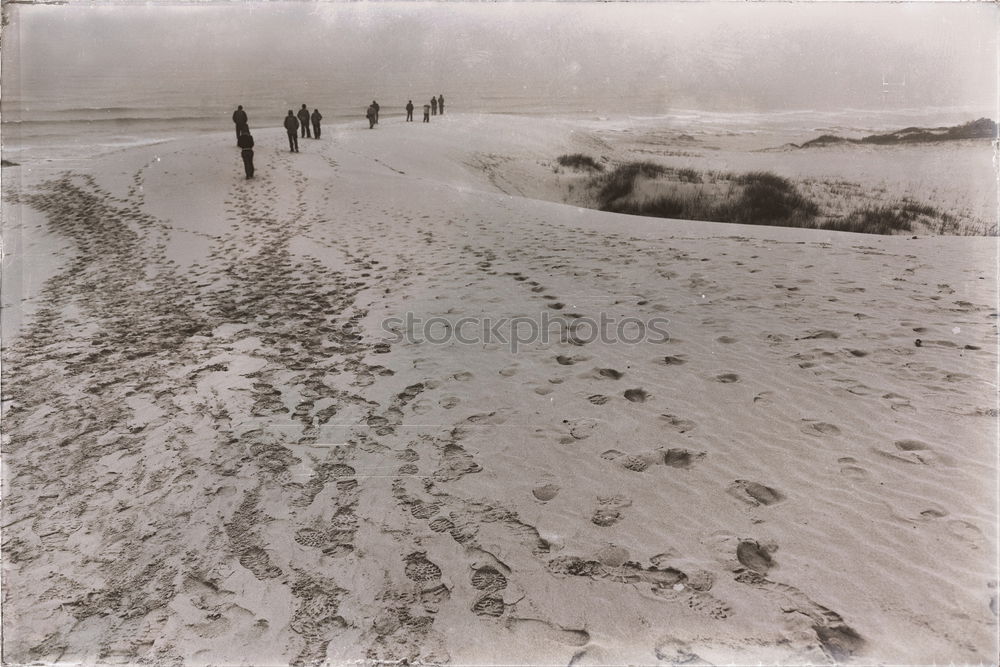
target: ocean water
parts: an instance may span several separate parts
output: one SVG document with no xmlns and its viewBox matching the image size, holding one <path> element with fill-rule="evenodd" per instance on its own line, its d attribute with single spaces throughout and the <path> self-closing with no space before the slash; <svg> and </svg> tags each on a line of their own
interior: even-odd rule
<svg viewBox="0 0 1000 667">
<path fill-rule="evenodd" d="M 192 134 L 232 131 L 233 99 L 242 103 L 249 114 L 251 129 L 280 127 L 288 108 L 297 111 L 303 102 L 275 93 L 250 95 L 235 81 L 231 92 L 224 91 L 225 82 L 213 81 L 213 94 L 198 94 L 198 85 L 186 86 L 186 92 L 148 85 L 143 88 L 112 79 L 95 78 L 64 89 L 57 95 L 4 97 L 0 113 L 0 142 L 4 159 L 20 162 L 60 161 L 95 156 L 134 146 L 157 143 Z M 473 89 L 446 92 L 446 113 L 484 113 L 571 117 L 596 130 L 643 133 L 653 130 L 687 134 L 701 138 L 716 136 L 745 136 L 753 147 L 764 148 L 791 141 L 800 142 L 825 133 L 853 137 L 911 126 L 941 126 L 958 124 L 994 113 L 981 107 L 926 107 L 920 108 L 763 111 L 727 111 L 673 108 L 661 98 L 641 97 L 608 100 L 587 96 L 534 96 L 526 94 L 500 95 Z M 318 85 L 308 93 L 309 109 L 320 108 L 325 124 L 357 122 L 361 126 L 369 97 L 362 83 L 351 93 L 341 86 L 335 94 Z M 383 119 L 403 118 L 407 98 L 405 83 L 377 91 Z M 424 100 L 414 100 L 418 115 Z"/>
<path fill-rule="evenodd" d="M 996 113 L 996 12 L 973 3 L 896 7 L 881 3 L 797 3 L 718 6 L 712 3 L 437 3 L 433 2 L 323 3 L 249 1 L 237 3 L 96 3 L 61 5 L 6 4 L 0 132 L 5 157 L 16 161 L 81 157 L 198 132 L 232 131 L 231 114 L 238 103 L 248 110 L 251 128 L 279 127 L 288 109 L 319 108 L 326 123 L 364 122 L 364 110 L 373 98 L 379 101 L 384 119 L 401 116 L 408 98 L 419 108 L 433 95 L 444 94 L 447 111 L 571 116 L 626 128 L 660 126 L 681 132 L 755 135 L 801 141 L 823 131 L 851 135 L 918 125 L 950 125 Z M 890 23 L 893 31 L 860 28 Z"/>
</svg>

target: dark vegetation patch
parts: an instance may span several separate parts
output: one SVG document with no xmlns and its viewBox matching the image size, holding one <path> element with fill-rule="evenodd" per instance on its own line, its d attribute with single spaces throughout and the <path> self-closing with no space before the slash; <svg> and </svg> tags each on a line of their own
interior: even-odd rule
<svg viewBox="0 0 1000 667">
<path fill-rule="evenodd" d="M 858 184 L 839 181 L 832 182 L 808 180 L 798 183 L 772 172 L 757 171 L 740 174 L 724 172 L 702 172 L 689 168 L 674 168 L 648 161 L 623 163 L 604 173 L 595 174 L 588 180 L 589 204 L 604 211 L 652 217 L 774 226 L 798 227 L 872 234 L 889 234 L 922 231 L 943 234 L 996 234 L 996 227 L 970 226 L 970 221 L 960 221 L 955 216 L 909 198 L 885 202 L 882 190 L 870 190 Z"/>
<path fill-rule="evenodd" d="M 621 165 L 606 175 L 597 178 L 597 199 L 600 210 L 644 216 L 701 220 L 750 224 L 798 226 L 809 226 L 819 210 L 817 205 L 799 192 L 794 184 L 787 179 L 769 172 L 753 172 L 741 175 L 709 175 L 710 188 L 676 188 L 669 192 L 646 197 L 635 196 L 639 179 L 652 180 L 662 176 L 683 184 L 698 185 L 705 184 L 707 178 L 693 169 L 674 170 L 649 162 L 634 162 Z"/>
<path fill-rule="evenodd" d="M 581 153 L 563 155 L 558 157 L 557 161 L 561 166 L 588 171 L 595 171 L 600 172 L 604 171 L 604 166 L 589 156 Z"/>
<path fill-rule="evenodd" d="M 617 167 L 608 174 L 600 178 L 602 184 L 598 196 L 601 210 L 617 210 L 613 207 L 617 201 L 632 194 L 637 180 L 641 177 L 652 179 L 665 175 L 668 171 L 661 165 L 647 161 L 626 163 Z"/>
<path fill-rule="evenodd" d="M 720 207 L 720 214 L 731 222 L 750 224 L 796 226 L 809 226 L 819 211 L 817 204 L 799 193 L 795 185 L 787 179 L 769 172 L 753 172 L 737 177 L 736 182 L 744 187 L 740 196 L 735 202 L 724 204 Z"/>
<path fill-rule="evenodd" d="M 826 134 L 799 145 L 790 144 L 799 148 L 819 147 L 844 143 L 859 144 L 892 145 L 975 139 L 994 139 L 998 137 L 998 127 L 996 122 L 986 117 L 960 125 L 934 128 L 909 127 L 889 133 L 868 135 L 860 139 L 852 139 Z"/>
<path fill-rule="evenodd" d="M 933 207 L 910 200 L 904 200 L 880 206 L 867 206 L 856 209 L 845 218 L 829 220 L 821 224 L 819 228 L 827 230 L 888 235 L 898 232 L 908 232 L 913 230 L 913 223 L 922 217 L 941 221 L 940 231 L 944 231 L 946 226 L 954 222 L 954 218 L 947 214 L 943 214 Z"/>
</svg>

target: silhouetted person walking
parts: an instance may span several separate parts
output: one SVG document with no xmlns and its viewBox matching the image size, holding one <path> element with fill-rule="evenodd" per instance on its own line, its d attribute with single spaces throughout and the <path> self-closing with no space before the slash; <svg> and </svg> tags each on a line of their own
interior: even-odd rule
<svg viewBox="0 0 1000 667">
<path fill-rule="evenodd" d="M 284 121 L 284 126 L 287 132 L 290 145 L 290 152 L 299 152 L 298 149 L 297 133 L 299 129 L 299 121 L 290 109 Z"/>
<path fill-rule="evenodd" d="M 311 119 L 313 130 L 314 138 L 318 139 L 320 138 L 321 130 L 320 121 L 322 120 L 322 116 L 318 110 L 319 109 L 314 109 L 311 115 Z"/>
<path fill-rule="evenodd" d="M 370 124 L 370 129 L 373 128 L 377 121 L 377 112 L 374 101 L 373 104 L 368 106 L 366 113 L 366 117 Z"/>
<path fill-rule="evenodd" d="M 309 138 L 311 137 L 309 125 L 310 123 L 310 114 L 305 104 L 303 104 L 297 114 L 301 129 L 301 137 L 305 138 Z"/>
<path fill-rule="evenodd" d="M 437 109 L 438 105 L 437 100 L 436 98 L 432 96 L 430 103 L 431 103 L 431 111 L 432 115 L 437 115 Z"/>
<path fill-rule="evenodd" d="M 407 113 L 406 120 L 408 122 L 412 122 L 413 118 L 413 113 L 414 107 L 411 100 L 409 100 L 405 108 Z"/>
<path fill-rule="evenodd" d="M 238 143 L 243 130 L 249 132 L 248 121 L 248 117 L 246 113 L 243 109 L 242 105 L 238 105 L 237 109 L 233 114 L 232 119 L 235 125 L 235 129 Z"/>
<path fill-rule="evenodd" d="M 253 179 L 254 171 L 253 159 L 254 153 L 253 149 L 254 141 L 248 129 L 244 129 L 238 138 L 238 146 L 242 149 L 241 154 L 245 168 L 246 175 L 246 179 Z"/>
<path fill-rule="evenodd" d="M 438 107 L 440 115 L 444 115 L 444 100 L 443 95 L 439 94 L 438 99 Z"/>
<path fill-rule="evenodd" d="M 429 123 L 430 117 L 431 108 L 429 104 L 425 104 L 423 107 L 424 116 L 423 117 L 423 122 Z"/>
<path fill-rule="evenodd" d="M 378 125 L 379 119 L 379 113 L 380 107 L 377 102 L 378 101 L 373 100 L 372 105 L 374 112 L 374 123 Z"/>
</svg>

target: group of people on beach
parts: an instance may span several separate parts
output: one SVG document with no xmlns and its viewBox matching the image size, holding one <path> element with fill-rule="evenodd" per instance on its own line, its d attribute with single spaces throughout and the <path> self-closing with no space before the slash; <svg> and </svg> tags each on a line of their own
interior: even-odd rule
<svg viewBox="0 0 1000 667">
<path fill-rule="evenodd" d="M 293 114 L 293 110 L 289 110 L 284 120 L 284 126 L 288 135 L 291 152 L 299 152 L 298 145 L 298 133 L 301 129 L 301 137 L 319 139 L 321 134 L 321 127 L 320 123 L 322 116 L 318 109 L 314 109 L 310 115 L 307 105 L 303 103 L 297 114 Z M 310 123 L 311 122 L 313 131 L 310 133 Z"/>
<path fill-rule="evenodd" d="M 439 111 L 441 115 L 444 115 L 444 96 L 439 94 L 436 98 L 432 96 L 429 104 L 423 104 L 423 122 L 430 122 L 430 115 L 438 115 Z M 406 122 L 413 122 L 413 113 L 414 107 L 411 99 L 409 100 L 405 108 L 407 113 Z"/>
<path fill-rule="evenodd" d="M 299 153 L 298 140 L 301 131 L 301 138 L 320 138 L 322 114 L 316 108 L 310 113 L 305 103 L 296 113 L 289 109 L 284 121 L 284 127 L 287 133 L 291 152 Z M 232 116 L 236 131 L 237 145 L 241 150 L 241 156 L 243 160 L 247 179 L 253 178 L 254 172 L 253 153 L 254 141 L 249 129 L 249 121 L 248 116 L 242 105 L 238 105 Z M 431 115 L 444 115 L 444 97 L 440 94 L 436 97 L 432 96 L 429 103 L 423 105 L 423 122 L 428 123 Z M 374 99 L 365 112 L 369 123 L 369 130 L 379 123 L 380 106 Z M 412 122 L 414 106 L 411 99 L 406 105 L 406 122 Z"/>
<path fill-rule="evenodd" d="M 430 122 L 430 115 L 444 114 L 444 96 L 439 94 L 437 97 L 432 96 L 429 104 L 424 104 L 423 109 L 424 113 L 423 122 Z M 367 109 L 366 116 L 370 124 L 369 128 L 372 129 L 378 124 L 379 110 L 380 108 L 377 102 L 373 100 L 372 104 Z M 409 99 L 405 107 L 406 113 L 406 122 L 412 122 L 414 107 L 412 100 Z"/>
</svg>

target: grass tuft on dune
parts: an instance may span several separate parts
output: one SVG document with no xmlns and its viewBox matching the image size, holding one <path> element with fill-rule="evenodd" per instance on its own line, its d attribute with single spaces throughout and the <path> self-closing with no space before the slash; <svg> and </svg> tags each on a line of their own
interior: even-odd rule
<svg viewBox="0 0 1000 667">
<path fill-rule="evenodd" d="M 600 172 L 604 171 L 604 166 L 589 156 L 579 153 L 563 155 L 557 158 L 557 162 L 562 166 L 576 169 Z"/>
<path fill-rule="evenodd" d="M 953 215 L 907 197 L 894 201 L 881 200 L 875 191 L 862 190 L 859 186 L 846 189 L 839 183 L 797 182 L 769 171 L 753 171 L 740 174 L 727 172 L 701 172 L 691 168 L 673 168 L 649 161 L 634 161 L 620 164 L 607 172 L 592 175 L 585 183 L 583 204 L 605 211 L 641 216 L 756 225 L 794 227 L 884 235 L 920 231 L 942 234 L 996 235 L 998 226 L 963 224 Z M 593 158 L 580 154 L 559 157 L 560 164 L 598 164 Z"/>
</svg>

